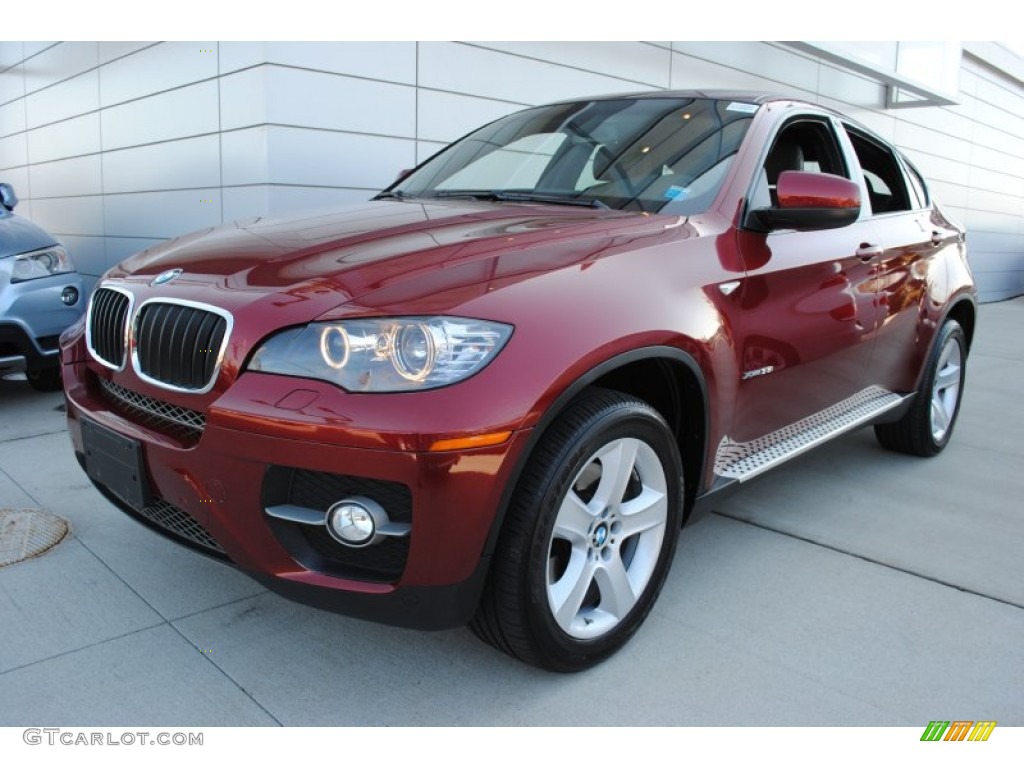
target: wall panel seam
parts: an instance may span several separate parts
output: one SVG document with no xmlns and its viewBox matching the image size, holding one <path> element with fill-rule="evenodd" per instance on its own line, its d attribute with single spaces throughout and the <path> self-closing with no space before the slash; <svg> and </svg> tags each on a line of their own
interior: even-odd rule
<svg viewBox="0 0 1024 768">
<path fill-rule="evenodd" d="M 541 63 L 566 69 L 630 83 L 652 87 L 656 89 L 663 90 L 662 86 L 651 82 L 629 78 L 550 60 L 490 47 L 484 44 L 464 41 L 451 41 L 455 44 L 530 61 Z"/>
</svg>

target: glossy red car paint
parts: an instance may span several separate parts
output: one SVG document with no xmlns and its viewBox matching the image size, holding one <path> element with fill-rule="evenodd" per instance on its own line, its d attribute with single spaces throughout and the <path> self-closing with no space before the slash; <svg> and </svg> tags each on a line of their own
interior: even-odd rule
<svg viewBox="0 0 1024 768">
<path fill-rule="evenodd" d="M 779 176 L 777 195 L 780 208 L 860 208 L 861 204 L 860 189 L 856 183 L 843 178 L 825 174 L 785 171 Z"/>
<path fill-rule="evenodd" d="M 241 222 L 181 237 L 143 252 L 109 271 L 100 283 L 129 290 L 138 305 L 150 298 L 187 299 L 227 310 L 234 324 L 212 389 L 204 394 L 174 392 L 140 378 L 131 365 L 118 372 L 98 363 L 87 349 L 83 322 L 63 337 L 63 361 L 71 442 L 81 456 L 83 417 L 141 443 L 152 489 L 206 528 L 232 561 L 290 596 L 394 623 L 431 627 L 458 625 L 472 617 L 511 493 L 534 444 L 574 394 L 595 383 L 632 392 L 659 408 L 677 431 L 687 477 L 686 497 L 689 507 L 735 482 L 716 472 L 716 457 L 727 443 L 754 442 L 876 385 L 904 396 L 917 390 L 933 337 L 945 318 L 954 315 L 971 335 L 976 302 L 961 229 L 931 203 L 900 212 L 873 216 L 864 182 L 795 173 L 792 185 L 779 181 L 779 207 L 855 208 L 861 212 L 851 225 L 828 229 L 756 231 L 745 224 L 754 185 L 776 133 L 796 118 L 814 119 L 836 131 L 846 164 L 856 169 L 856 158 L 839 126 L 850 121 L 822 108 L 791 100 L 729 95 L 759 107 L 715 199 L 706 210 L 685 216 L 528 203 L 463 200 L 380 200 L 331 213 Z M 281 328 L 343 318 L 422 315 L 487 319 L 515 327 L 504 349 L 476 375 L 451 386 L 419 392 L 378 394 L 347 392 L 324 381 L 245 370 L 256 346 Z M 301 565 L 268 524 L 262 494 L 268 464 L 398 482 L 411 489 L 413 525 L 406 564 L 398 578 L 386 582 L 340 577 Z M 148 398 L 206 415 L 206 428 L 197 442 L 142 423 L 103 395 L 103 380 Z M 437 441 L 507 433 L 506 441 L 480 448 L 434 451 Z M 184 272 L 165 286 L 150 283 L 170 267 Z"/>
</svg>

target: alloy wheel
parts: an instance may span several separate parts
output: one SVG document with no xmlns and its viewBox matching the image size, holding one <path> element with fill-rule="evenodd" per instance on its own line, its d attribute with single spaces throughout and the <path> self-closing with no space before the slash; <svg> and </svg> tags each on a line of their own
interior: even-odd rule
<svg viewBox="0 0 1024 768">
<path fill-rule="evenodd" d="M 932 389 L 930 413 L 930 424 L 933 439 L 937 442 L 942 441 L 950 427 L 955 414 L 960 394 L 961 384 L 962 352 L 956 338 L 951 337 L 946 340 L 939 357 Z"/>
<path fill-rule="evenodd" d="M 574 639 L 592 639 L 605 634 L 618 625 L 632 609 L 652 578 L 662 547 L 668 514 L 667 479 L 661 462 L 651 446 L 638 438 L 620 438 L 605 444 L 586 461 L 560 503 L 549 546 L 546 588 L 549 608 L 558 626 Z"/>
</svg>

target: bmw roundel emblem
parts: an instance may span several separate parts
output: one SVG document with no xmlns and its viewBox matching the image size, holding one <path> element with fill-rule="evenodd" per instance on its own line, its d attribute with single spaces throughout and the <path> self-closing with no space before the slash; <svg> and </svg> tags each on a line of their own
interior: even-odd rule
<svg viewBox="0 0 1024 768">
<path fill-rule="evenodd" d="M 151 281 L 150 285 L 154 286 L 168 283 L 180 275 L 184 270 L 177 268 L 162 272 Z"/>
</svg>

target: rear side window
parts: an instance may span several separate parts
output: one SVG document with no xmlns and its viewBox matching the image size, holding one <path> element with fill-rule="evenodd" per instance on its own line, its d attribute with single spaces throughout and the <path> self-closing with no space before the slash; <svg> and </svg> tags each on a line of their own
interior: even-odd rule
<svg viewBox="0 0 1024 768">
<path fill-rule="evenodd" d="M 873 214 L 878 214 L 911 210 L 916 204 L 912 205 L 904 175 L 896 158 L 891 150 L 873 139 L 849 127 L 845 126 L 863 173 Z"/>
<path fill-rule="evenodd" d="M 905 158 L 901 156 L 901 160 L 909 182 L 912 195 L 917 198 L 917 208 L 926 208 L 929 204 L 929 200 L 927 186 L 918 171 Z"/>
</svg>

